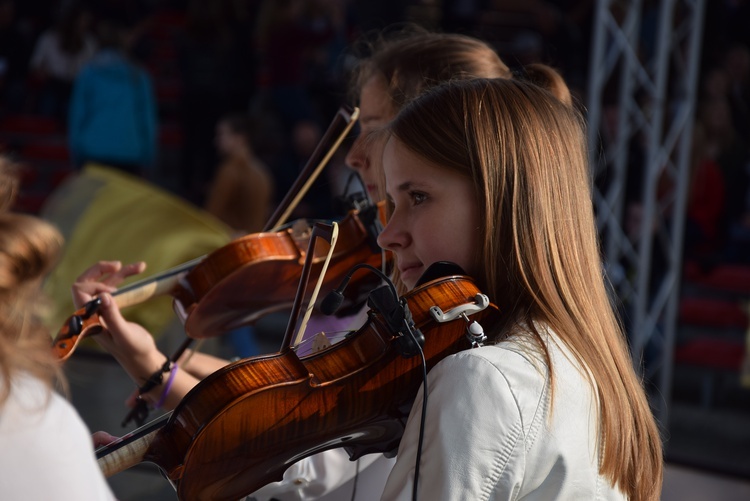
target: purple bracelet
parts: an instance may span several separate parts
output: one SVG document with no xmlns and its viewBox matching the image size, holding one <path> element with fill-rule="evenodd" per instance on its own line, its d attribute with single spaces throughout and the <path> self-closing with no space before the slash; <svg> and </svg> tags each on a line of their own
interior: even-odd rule
<svg viewBox="0 0 750 501">
<path fill-rule="evenodd" d="M 171 368 L 170 375 L 166 383 L 162 393 L 159 400 L 155 405 L 154 408 L 161 408 L 164 404 L 173 382 L 178 368 L 178 364 L 174 363 Z"/>
</svg>

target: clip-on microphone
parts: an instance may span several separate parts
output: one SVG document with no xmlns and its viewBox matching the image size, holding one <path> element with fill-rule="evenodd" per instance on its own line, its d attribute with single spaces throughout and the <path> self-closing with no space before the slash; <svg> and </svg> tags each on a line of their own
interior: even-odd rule
<svg viewBox="0 0 750 501">
<path fill-rule="evenodd" d="M 419 354 L 424 344 L 424 336 L 415 325 L 406 300 L 399 298 L 393 283 L 386 275 L 376 268 L 366 263 L 361 263 L 354 266 L 342 281 L 339 287 L 329 292 L 321 302 L 319 309 L 324 315 L 331 315 L 340 307 L 344 299 L 343 293 L 354 273 L 361 268 L 365 268 L 379 276 L 386 284 L 373 290 L 368 297 L 367 303 L 369 307 L 381 313 L 391 331 L 399 334 L 396 346 L 399 352 L 403 357 L 408 358 Z"/>
<path fill-rule="evenodd" d="M 393 283 L 386 275 L 376 268 L 364 263 L 354 266 L 346 276 L 338 288 L 332 291 L 321 301 L 320 311 L 327 315 L 333 314 L 343 303 L 343 292 L 355 271 L 361 268 L 365 268 L 377 274 L 387 284 L 373 290 L 368 297 L 368 306 L 380 312 L 391 330 L 400 334 L 397 344 L 398 351 L 405 358 L 421 355 L 425 340 L 424 336 L 420 330 L 415 327 L 412 316 L 405 299 L 399 298 Z M 415 462 L 414 479 L 412 499 L 416 501 L 424 433 L 428 397 L 426 363 L 422 355 L 423 383 L 423 389 L 422 410 L 417 453 Z M 442 277 L 452 275 L 463 275 L 464 271 L 456 263 L 446 262 L 437 262 L 430 266 L 417 282 L 417 286 Z"/>
<path fill-rule="evenodd" d="M 380 312 L 383 316 L 390 330 L 400 334 L 397 340 L 396 348 L 401 356 L 408 358 L 418 355 L 422 351 L 425 341 L 424 335 L 415 325 L 406 300 L 395 296 L 386 284 L 372 291 L 368 298 L 367 304 L 373 309 Z"/>
</svg>

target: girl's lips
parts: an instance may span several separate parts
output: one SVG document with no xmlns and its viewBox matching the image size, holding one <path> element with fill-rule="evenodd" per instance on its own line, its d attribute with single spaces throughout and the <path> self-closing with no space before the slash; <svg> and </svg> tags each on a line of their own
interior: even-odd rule
<svg viewBox="0 0 750 501">
<path fill-rule="evenodd" d="M 401 278 L 404 279 L 411 278 L 415 283 L 419 276 L 421 268 L 421 264 L 416 263 L 414 264 L 410 264 L 399 268 Z"/>
<path fill-rule="evenodd" d="M 422 265 L 419 263 L 412 263 L 401 266 L 399 266 L 399 272 L 404 273 L 412 269 L 420 267 Z"/>
</svg>

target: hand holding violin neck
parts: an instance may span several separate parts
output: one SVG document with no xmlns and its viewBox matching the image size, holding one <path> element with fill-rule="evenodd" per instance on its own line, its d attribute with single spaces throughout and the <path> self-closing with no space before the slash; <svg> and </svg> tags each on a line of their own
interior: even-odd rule
<svg viewBox="0 0 750 501">
<path fill-rule="evenodd" d="M 71 355 L 82 339 L 88 335 L 95 335 L 104 330 L 99 321 L 98 312 L 101 302 L 101 298 L 95 298 L 87 303 L 72 315 L 67 320 L 52 342 L 53 351 L 59 360 L 65 360 Z"/>
<path fill-rule="evenodd" d="M 81 341 L 87 337 L 97 335 L 104 330 L 99 314 L 103 302 L 99 296 L 88 302 L 70 316 L 52 342 L 53 351 L 61 361 L 70 357 Z M 199 258 L 167 271 L 157 276 L 136 282 L 111 294 L 112 299 L 116 301 L 118 307 L 123 308 L 142 303 L 154 297 L 172 293 L 178 288 L 181 277 L 203 258 Z"/>
</svg>

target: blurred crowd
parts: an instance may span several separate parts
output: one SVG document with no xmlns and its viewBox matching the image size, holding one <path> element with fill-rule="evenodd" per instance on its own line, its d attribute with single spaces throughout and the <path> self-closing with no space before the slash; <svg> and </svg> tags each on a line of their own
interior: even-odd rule
<svg viewBox="0 0 750 501">
<path fill-rule="evenodd" d="M 199 205 L 203 205 L 222 156 L 230 154 L 217 141 L 218 122 L 236 113 L 247 113 L 252 132 L 244 135 L 261 147 L 258 153 L 272 163 L 278 197 L 296 177 L 297 163 L 319 139 L 341 96 L 342 82 L 335 66 L 338 52 L 349 40 L 341 1 L 146 1 L 25 1 L 3 0 L 0 4 L 3 116 L 28 115 L 47 117 L 59 122 L 67 135 L 71 166 L 79 168 L 89 162 L 103 163 L 166 185 L 168 174 L 176 178 L 169 188 Z M 165 131 L 176 131 L 178 156 L 168 166 L 159 151 Z"/>
<path fill-rule="evenodd" d="M 7 153 L 21 150 L 2 126 L 3 119 L 21 116 L 43 117 L 58 124 L 71 172 L 91 163 L 108 165 L 149 180 L 214 213 L 238 232 L 256 231 L 263 218 L 256 214 L 251 222 L 226 216 L 249 196 L 265 201 L 264 216 L 282 199 L 321 138 L 339 106 L 352 100 L 347 92 L 349 69 L 364 45 L 358 43 L 366 33 L 409 20 L 433 30 L 464 32 L 489 41 L 511 66 L 540 60 L 559 68 L 579 100 L 584 103 L 595 0 L 413 0 L 409 1 L 281 0 L 0 0 L 0 140 Z M 750 38 L 745 28 L 750 20 L 748 1 L 707 2 L 686 230 L 686 256 L 707 266 L 724 261 L 750 262 L 750 196 L 748 144 L 750 140 Z M 350 175 L 339 156 L 297 210 L 295 216 L 325 218 L 342 214 L 340 195 Z M 642 30 L 644 59 L 653 45 L 660 1 L 645 2 Z M 243 168 L 256 183 L 238 183 L 231 181 Z M 637 198 L 638 176 L 634 176 L 630 193 Z M 637 170 L 638 144 L 630 159 Z M 216 200 L 236 200 L 236 205 L 219 204 Z"/>
<path fill-rule="evenodd" d="M 106 164 L 146 178 L 164 186 L 202 207 L 207 204 L 221 165 L 233 162 L 218 136 L 220 123 L 240 113 L 247 115 L 246 133 L 251 163 L 265 166 L 273 176 L 271 203 L 283 198 L 340 105 L 351 101 L 347 94 L 348 72 L 358 51 L 367 51 L 361 35 L 411 20 L 429 29 L 464 32 L 485 38 L 520 65 L 535 59 L 555 60 L 556 66 L 570 68 L 566 73 L 574 89 L 582 89 L 586 71 L 584 51 L 593 2 L 463 2 L 312 0 L 66 0 L 0 0 L 0 116 L 43 116 L 58 122 L 66 135 L 70 165 L 77 169 L 89 162 Z M 334 166 L 324 182 L 317 183 L 298 211 L 298 215 L 326 218 L 340 211 L 334 196 L 346 182 L 344 165 Z"/>
</svg>

